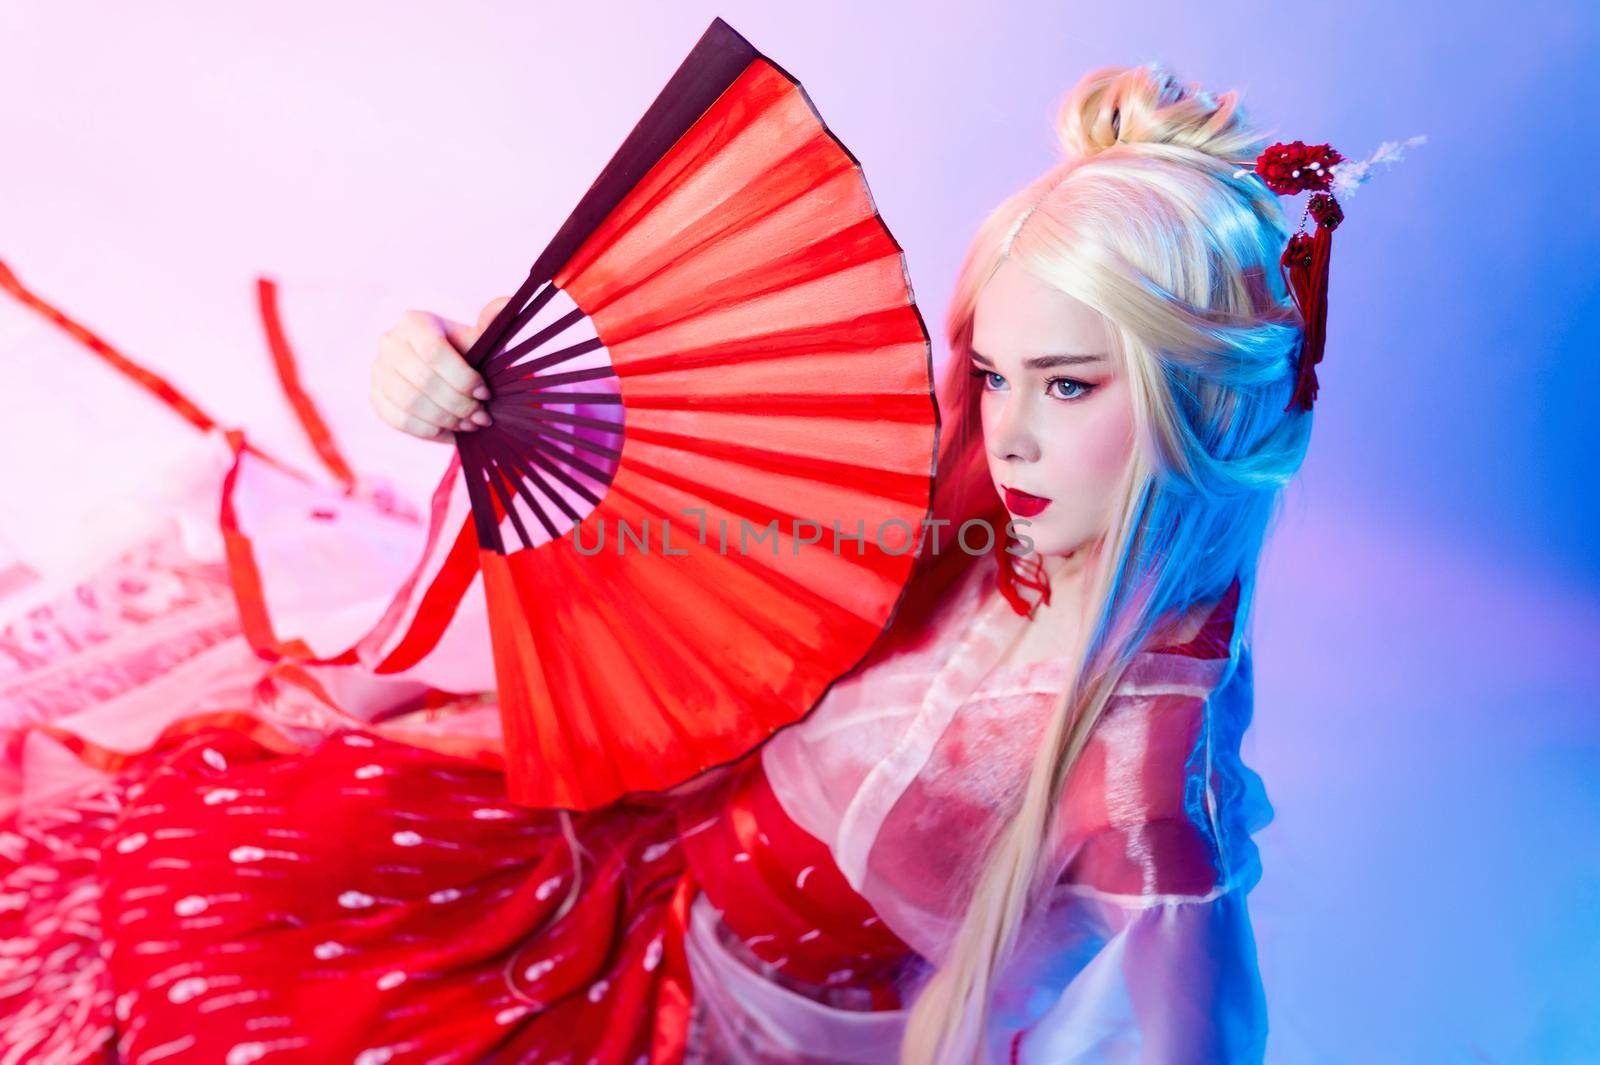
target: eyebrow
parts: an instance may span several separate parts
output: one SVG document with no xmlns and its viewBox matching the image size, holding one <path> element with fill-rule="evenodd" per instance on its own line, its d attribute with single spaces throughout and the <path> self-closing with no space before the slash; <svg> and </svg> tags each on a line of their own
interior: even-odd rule
<svg viewBox="0 0 1600 1065">
<path fill-rule="evenodd" d="M 1035 356 L 1024 360 L 1024 367 L 1030 369 L 1047 369 L 1060 366 L 1085 364 L 1104 360 L 1106 356 L 1099 353 L 1069 353 Z M 972 349 L 969 354 L 976 361 L 992 369 L 996 364 L 986 356 Z"/>
</svg>

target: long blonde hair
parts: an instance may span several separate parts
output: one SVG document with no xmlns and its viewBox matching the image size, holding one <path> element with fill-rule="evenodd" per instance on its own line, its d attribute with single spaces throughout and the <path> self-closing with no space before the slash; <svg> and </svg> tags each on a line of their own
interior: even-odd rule
<svg viewBox="0 0 1600 1065">
<path fill-rule="evenodd" d="M 1233 657 L 1245 632 L 1260 549 L 1281 503 L 1281 490 L 1302 463 L 1311 427 L 1310 413 L 1286 409 L 1303 332 L 1277 263 L 1290 231 L 1277 197 L 1248 168 L 1266 138 L 1247 124 L 1234 92 L 1214 96 L 1151 64 L 1097 68 L 1082 78 L 1061 104 L 1057 125 L 1065 159 L 1001 205 L 983 222 L 964 259 L 945 324 L 951 355 L 939 385 L 944 420 L 935 509 L 950 518 L 1004 515 L 987 477 L 977 410 L 979 388 L 967 372 L 975 304 L 981 287 L 1008 256 L 1042 280 L 1102 313 L 1130 383 L 1136 428 L 1135 453 L 1087 590 L 1092 627 L 1045 728 L 1016 812 L 973 870 L 970 899 L 953 943 L 915 995 L 902 1046 L 901 1065 L 962 1065 L 985 1060 L 989 996 L 1026 922 L 1044 898 L 1047 842 L 1065 782 L 1129 661 L 1184 609 L 1221 597 L 1235 577 L 1241 581 Z M 953 578 L 929 564 L 918 577 L 926 600 Z"/>
</svg>

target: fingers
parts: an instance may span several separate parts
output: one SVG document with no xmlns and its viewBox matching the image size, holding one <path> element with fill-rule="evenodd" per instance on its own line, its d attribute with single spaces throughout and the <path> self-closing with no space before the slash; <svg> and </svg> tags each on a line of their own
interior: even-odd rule
<svg viewBox="0 0 1600 1065">
<path fill-rule="evenodd" d="M 444 330 L 450 341 L 458 351 L 466 352 L 492 323 L 494 318 L 505 305 L 510 302 L 510 297 L 500 297 L 487 304 L 480 313 L 474 326 L 469 327 L 462 324 L 443 320 Z"/>
<path fill-rule="evenodd" d="M 449 439 L 455 431 L 470 431 L 491 424 L 493 419 L 480 401 L 490 396 L 479 375 L 466 363 L 446 334 L 447 327 L 465 328 L 422 311 L 408 311 L 396 326 L 380 338 L 378 355 L 372 366 L 370 400 L 374 411 L 391 426 L 424 439 Z"/>
<path fill-rule="evenodd" d="M 445 429 L 467 428 L 456 423 L 470 421 L 476 425 L 489 425 L 490 417 L 473 396 L 461 392 L 441 371 L 439 361 L 443 356 L 432 354 L 418 354 L 413 348 L 393 339 L 380 340 L 380 354 L 385 372 L 374 381 L 396 405 Z"/>
<path fill-rule="evenodd" d="M 483 403 L 492 397 L 482 377 L 462 356 L 510 301 L 506 296 L 487 303 L 471 328 L 422 310 L 407 310 L 396 325 L 380 338 L 378 355 L 372 366 L 370 404 L 384 422 L 408 434 L 431 440 L 452 440 L 454 432 L 471 432 L 494 421 Z"/>
<path fill-rule="evenodd" d="M 374 410 L 384 422 L 401 431 L 422 439 L 448 442 L 453 440 L 454 434 L 433 425 L 414 415 L 408 413 L 397 406 L 382 392 L 374 390 L 371 397 Z"/>
<path fill-rule="evenodd" d="M 375 379 L 374 384 L 378 395 L 386 399 L 397 409 L 412 418 L 418 419 L 434 429 L 453 431 L 464 428 L 465 419 L 456 416 L 437 403 L 411 381 L 404 372 L 398 370 Z"/>
<path fill-rule="evenodd" d="M 477 338 L 459 324 L 422 311 L 408 311 L 391 333 L 413 348 L 423 365 L 456 393 L 470 399 L 489 399 L 489 392 L 482 379 L 460 354 Z"/>
</svg>

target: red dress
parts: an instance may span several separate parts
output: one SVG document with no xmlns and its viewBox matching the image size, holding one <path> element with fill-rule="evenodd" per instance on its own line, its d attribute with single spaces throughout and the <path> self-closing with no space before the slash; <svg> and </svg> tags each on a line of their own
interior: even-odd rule
<svg viewBox="0 0 1600 1065">
<path fill-rule="evenodd" d="M 214 609 L 226 586 L 216 570 L 193 566 L 172 543 L 151 543 L 0 636 L 13 666 L 0 691 L 7 713 L 80 708 L 11 733 L 23 784 L 0 832 L 0 1058 L 72 1061 L 467 1061 L 830 1061 L 833 1057 L 732 1056 L 750 1016 L 729 1013 L 721 981 L 695 988 L 684 947 L 692 902 L 709 902 L 726 954 L 784 995 L 781 1010 L 815 1001 L 819 1018 L 899 1016 L 903 991 L 927 966 L 844 878 L 828 845 L 796 824 L 774 794 L 758 751 L 704 790 L 671 800 L 615 805 L 570 819 L 508 803 L 503 772 L 473 759 L 398 740 L 374 728 L 335 727 L 308 746 L 286 743 L 257 702 L 226 712 L 197 697 L 146 749 L 129 758 L 88 741 L 83 706 L 130 707 L 129 697 L 198 675 L 219 693 L 250 674 L 246 664 L 204 668 L 240 641 Z M 1141 877 L 1165 895 L 1215 875 L 1200 848 L 1165 815 L 1148 823 L 1162 831 L 1091 830 L 1066 875 L 1117 892 L 1136 891 Z M 1016 709 L 1047 704 L 1052 662 L 1016 669 L 990 686 Z M 424 708 L 387 722 L 396 734 L 413 719 L 474 713 L 467 705 Z M 155 626 L 169 639 L 156 654 L 141 633 Z M 1155 769 L 1182 752 L 1152 748 Z"/>
<path fill-rule="evenodd" d="M 896 1004 L 893 977 L 912 956 L 833 869 L 827 849 L 788 820 L 765 784 L 758 757 L 747 759 L 711 787 L 673 802 L 619 804 L 571 819 L 507 802 L 504 773 L 479 763 L 355 728 L 334 729 L 308 750 L 288 745 L 250 709 L 209 713 L 200 700 L 134 758 L 81 739 L 72 729 L 84 713 L 174 681 L 240 642 L 223 572 L 185 557 L 174 536 L 142 544 L 63 595 L 0 631 L 0 703 L 12 723 L 13 766 L 22 767 L 0 835 L 0 1059 L 69 1061 L 526 1061 L 669 1062 L 682 1060 L 693 1000 L 682 956 L 681 927 L 691 893 L 704 889 L 757 958 L 787 962 L 786 985 L 854 1009 Z"/>
<path fill-rule="evenodd" d="M 1015 801 L 1032 735 L 1059 689 L 1058 662 L 992 669 L 1011 617 L 980 572 L 951 601 L 938 644 L 841 681 L 818 709 L 702 790 L 569 816 L 511 805 L 496 755 L 497 707 L 471 686 L 441 680 L 486 641 L 445 635 L 429 675 L 367 676 L 359 659 L 329 669 L 261 655 L 262 634 L 244 632 L 274 588 L 244 588 L 218 556 L 192 554 L 172 525 L 0 628 L 0 1062 L 515 1062 L 622 1063 L 885 1061 L 894 1053 L 906 997 L 943 943 L 952 880 Z M 1258 781 L 1235 758 L 1248 714 L 1248 671 L 1226 672 L 1233 602 L 1224 599 L 1187 642 L 1142 656 L 1069 785 L 1057 904 L 996 987 L 995 1053 L 1018 1062 L 1119 1061 L 1137 1044 L 1228 1061 L 1257 1060 L 1263 1027 L 1243 899 L 1258 870 L 1248 833 L 1265 822 Z M 306 626 L 328 621 L 339 592 L 397 580 L 377 563 L 390 534 L 372 496 L 314 492 L 262 469 L 242 474 L 242 519 L 281 524 Z M 336 517 L 345 558 L 295 554 L 298 533 Z M 1121 1016 L 1119 967 L 1149 1018 Z M 195 512 L 208 524 L 216 514 L 210 468 Z M 224 470 L 239 440 L 211 435 Z"/>
<path fill-rule="evenodd" d="M 507 803 L 503 774 L 361 732 L 340 732 L 304 755 L 278 755 L 237 730 L 208 728 L 146 765 L 128 787 L 121 815 L 99 846 L 102 920 L 110 935 L 110 985 L 118 990 L 119 1050 L 128 1060 L 181 1053 L 183 1060 L 241 1063 L 289 1050 L 296 1060 L 425 1061 L 671 1061 L 686 1034 L 677 913 L 697 884 L 716 902 L 729 926 L 763 955 L 784 952 L 794 975 L 892 1004 L 892 976 L 909 953 L 881 924 L 861 926 L 873 913 L 829 865 L 826 849 L 783 816 L 753 759 L 711 791 L 669 806 L 619 805 L 573 818 L 570 842 L 560 817 Z M 810 870 L 794 891 L 790 867 Z"/>
<path fill-rule="evenodd" d="M 0 917 L 6 944 L 3 1049 L 88 1061 L 113 1048 L 118 1059 L 244 1063 L 258 1060 L 455 1061 L 675 1061 L 682 1052 L 689 1014 L 681 957 L 681 909 L 698 886 L 719 906 L 729 927 L 769 962 L 787 954 L 792 988 L 814 980 L 817 994 L 835 1003 L 894 1004 L 893 976 L 910 954 L 840 877 L 823 846 L 782 814 L 755 759 L 747 759 L 715 786 L 673 803 L 617 805 L 572 819 L 507 803 L 502 772 L 362 731 L 340 730 L 309 751 L 278 752 L 239 727 L 204 725 L 63 799 L 13 812 L 0 827 L 8 908 Z"/>
</svg>

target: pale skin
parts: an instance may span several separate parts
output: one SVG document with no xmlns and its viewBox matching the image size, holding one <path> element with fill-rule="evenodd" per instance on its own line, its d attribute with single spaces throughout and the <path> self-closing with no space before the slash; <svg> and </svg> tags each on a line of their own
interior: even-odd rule
<svg viewBox="0 0 1600 1065">
<path fill-rule="evenodd" d="M 1041 513 L 1028 517 L 1012 512 L 1042 557 L 1051 582 L 1051 602 L 1041 605 L 1003 662 L 1034 662 L 1077 652 L 1087 629 L 1085 610 L 1090 563 L 1102 549 L 1119 489 L 1134 449 L 1134 417 L 1126 373 L 1111 350 L 1106 322 L 1094 309 L 1046 284 L 1011 259 L 1004 260 L 981 290 L 974 311 L 971 372 L 980 374 L 982 427 L 989 472 L 1003 499 L 1005 486 L 1052 500 Z"/>
<path fill-rule="evenodd" d="M 462 356 L 509 298 L 497 298 L 484 307 L 474 325 L 470 327 L 421 310 L 408 310 L 379 340 L 378 353 L 371 367 L 369 401 L 377 416 L 392 427 L 421 439 L 451 443 L 456 432 L 470 432 L 493 422 L 484 404 L 490 394 L 482 379 Z"/>
</svg>

